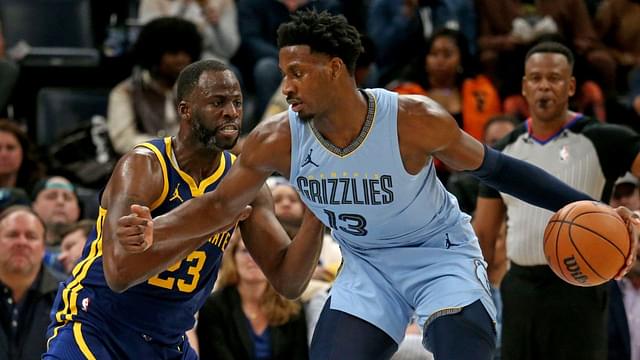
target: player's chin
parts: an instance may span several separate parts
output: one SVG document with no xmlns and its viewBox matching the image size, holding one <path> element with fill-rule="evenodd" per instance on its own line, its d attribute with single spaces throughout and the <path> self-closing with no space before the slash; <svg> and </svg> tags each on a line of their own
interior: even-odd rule
<svg viewBox="0 0 640 360">
<path fill-rule="evenodd" d="M 233 148 L 236 144 L 239 138 L 239 136 L 235 135 L 237 136 L 231 137 L 221 136 L 216 138 L 216 147 L 217 147 L 222 150 L 229 150 Z"/>
</svg>

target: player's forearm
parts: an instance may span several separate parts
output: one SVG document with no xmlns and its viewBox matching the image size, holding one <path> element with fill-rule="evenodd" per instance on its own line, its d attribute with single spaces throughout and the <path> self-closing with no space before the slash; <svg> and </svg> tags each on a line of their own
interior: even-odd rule
<svg viewBox="0 0 640 360">
<path fill-rule="evenodd" d="M 317 265 L 322 245 L 322 239 L 324 228 L 321 222 L 314 218 L 306 218 L 314 216 L 308 213 L 300 229 L 290 244 L 277 255 L 279 260 L 270 272 L 269 279 L 271 283 L 277 291 L 287 298 L 294 299 L 299 297 L 305 289 L 309 282 Z"/>
<path fill-rule="evenodd" d="M 504 155 L 497 151 L 485 146 L 485 155 L 481 167 L 471 173 L 486 184 L 497 190 L 514 196 L 528 203 L 554 212 L 571 202 L 582 200 L 593 200 L 590 196 L 574 189 L 542 169 L 526 162 Z"/>
<path fill-rule="evenodd" d="M 145 282 L 150 278 L 164 271 L 170 266 L 181 260 L 205 243 L 208 237 L 204 237 L 178 241 L 171 239 L 155 242 L 145 251 L 141 253 L 131 253 L 116 244 L 111 257 L 105 257 L 105 275 L 108 285 L 113 291 L 122 292 L 138 284 Z"/>
<path fill-rule="evenodd" d="M 192 199 L 169 212 L 153 219 L 154 225 L 154 244 L 158 243 L 161 247 L 163 243 L 179 242 L 196 238 L 200 238 L 223 230 L 233 223 L 240 210 L 236 211 L 225 206 L 215 197 L 214 193 L 207 193 L 200 197 Z"/>
</svg>

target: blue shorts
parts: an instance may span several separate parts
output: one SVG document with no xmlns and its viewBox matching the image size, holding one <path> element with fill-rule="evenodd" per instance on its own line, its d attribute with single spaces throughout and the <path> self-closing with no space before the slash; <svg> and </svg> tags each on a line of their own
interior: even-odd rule
<svg viewBox="0 0 640 360">
<path fill-rule="evenodd" d="M 97 329 L 89 324 L 78 322 L 70 322 L 55 331 L 55 335 L 48 340 L 48 351 L 43 355 L 42 360 L 78 360 L 95 359 L 99 360 L 128 359 L 198 360 L 198 356 L 189 344 L 185 336 L 181 342 L 172 346 L 158 343 L 126 328 L 122 328 L 116 335 Z"/>
</svg>

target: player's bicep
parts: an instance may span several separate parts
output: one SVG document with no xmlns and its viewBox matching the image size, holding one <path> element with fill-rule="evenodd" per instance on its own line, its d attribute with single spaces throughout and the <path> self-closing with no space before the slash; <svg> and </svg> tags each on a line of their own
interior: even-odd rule
<svg viewBox="0 0 640 360">
<path fill-rule="evenodd" d="M 424 153 L 437 157 L 454 170 L 472 170 L 480 167 L 484 154 L 484 150 L 482 144 L 460 129 L 452 116 L 439 105 L 429 98 L 420 96 L 402 96 L 400 101 L 399 124 L 399 136 L 401 143 L 401 148 L 405 144 Z"/>
<path fill-rule="evenodd" d="M 102 196 L 101 205 L 107 212 L 103 228 L 104 256 L 108 258 L 113 255 L 112 248 L 120 246 L 112 240 L 116 231 L 118 219 L 123 216 L 130 214 L 130 208 L 132 204 L 150 206 L 163 195 L 165 183 L 164 173 L 155 155 L 143 149 L 135 149 L 123 157 L 116 166 Z"/>
</svg>

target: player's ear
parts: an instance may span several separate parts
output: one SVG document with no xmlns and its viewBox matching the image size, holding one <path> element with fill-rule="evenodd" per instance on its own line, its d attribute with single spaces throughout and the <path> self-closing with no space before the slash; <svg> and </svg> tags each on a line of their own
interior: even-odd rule
<svg viewBox="0 0 640 360">
<path fill-rule="evenodd" d="M 331 75 L 332 79 L 336 79 L 341 71 L 345 65 L 343 61 L 339 58 L 337 57 L 333 57 L 330 62 L 331 71 Z"/>
<path fill-rule="evenodd" d="M 178 112 L 181 118 L 181 119 L 185 119 L 190 118 L 191 114 L 191 109 L 189 105 L 186 101 L 182 100 L 178 105 Z"/>
</svg>

